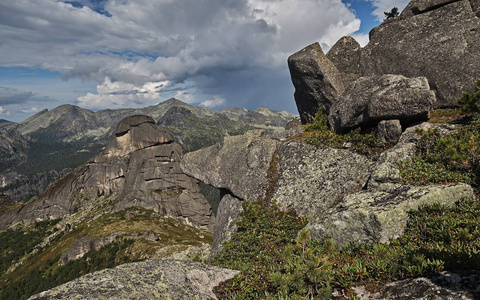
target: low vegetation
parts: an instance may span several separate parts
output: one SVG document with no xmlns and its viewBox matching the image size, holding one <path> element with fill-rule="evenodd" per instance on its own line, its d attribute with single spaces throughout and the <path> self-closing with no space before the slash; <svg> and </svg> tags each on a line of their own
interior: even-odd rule
<svg viewBox="0 0 480 300">
<path fill-rule="evenodd" d="M 464 124 L 457 124 L 456 128 L 447 133 L 441 131 L 436 127 L 424 131 L 419 128 L 416 132 L 421 136 L 420 141 L 417 147 L 417 153 L 411 162 L 402 162 L 400 165 L 401 176 L 403 181 L 410 184 L 421 185 L 432 183 L 441 183 L 462 182 L 478 186 L 480 183 L 480 117 L 478 104 L 480 100 L 480 80 L 477 80 L 477 85 L 473 91 L 463 94 L 459 101 L 462 110 L 448 110 L 443 113 L 435 112 L 435 120 L 443 118 L 451 119 Z"/>
<path fill-rule="evenodd" d="M 27 228 L 9 229 L 0 233 L 0 295 L 0 299 L 26 299 L 32 295 L 66 282 L 88 273 L 130 262 L 154 258 L 163 258 L 190 248 L 212 243 L 212 234 L 187 225 L 181 224 L 176 220 L 146 209 L 133 207 L 118 212 L 105 214 L 93 220 L 88 221 L 89 217 L 66 232 L 57 228 L 62 222 L 58 220 L 38 222 Z M 82 257 L 62 264 L 62 254 L 72 246 L 77 241 L 81 239 L 94 241 L 98 238 L 106 237 L 113 234 L 117 237 L 114 241 L 99 248 L 88 252 Z M 146 238 L 147 234 L 153 236 L 156 240 Z"/>
<path fill-rule="evenodd" d="M 313 122 L 305 126 L 305 130 L 302 134 L 300 138 L 304 139 L 307 142 L 318 147 L 349 148 L 359 153 L 374 156 L 378 155 L 389 146 L 381 147 L 377 146 L 377 141 L 374 135 L 368 134 L 362 134 L 360 128 L 353 130 L 346 134 L 338 134 L 329 129 L 327 117 L 320 109 L 316 114 Z"/>
<path fill-rule="evenodd" d="M 276 205 L 266 208 L 259 204 L 244 202 L 242 220 L 238 222 L 238 231 L 229 242 L 224 243 L 224 248 L 211 262 L 218 266 L 236 269 L 243 272 L 231 280 L 223 283 L 215 289 L 216 295 L 221 299 L 329 299 L 334 291 L 342 295 L 348 295 L 352 285 L 363 284 L 374 285 L 389 281 L 428 275 L 444 270 L 473 269 L 480 267 L 480 221 L 477 217 L 480 213 L 480 201 L 464 200 L 451 207 L 436 205 L 422 207 L 418 210 L 409 212 L 410 218 L 404 234 L 395 239 L 391 239 L 389 244 L 357 244 L 353 243 L 342 249 L 333 244 L 331 239 L 327 237 L 321 241 L 310 239 L 310 233 L 304 227 L 307 223 L 306 219 L 289 212 L 283 212 Z"/>
</svg>

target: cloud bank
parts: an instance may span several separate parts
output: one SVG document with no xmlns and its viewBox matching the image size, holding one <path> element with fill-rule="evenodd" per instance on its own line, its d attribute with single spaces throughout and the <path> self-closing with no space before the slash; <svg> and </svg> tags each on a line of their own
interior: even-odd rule
<svg viewBox="0 0 480 300">
<path fill-rule="evenodd" d="M 97 89 L 75 99 L 77 104 L 86 108 L 97 109 L 141 106 L 164 100 L 177 94 L 180 99 L 201 104 L 207 107 L 236 106 L 252 107 L 263 105 L 276 109 L 294 107 L 293 88 L 290 82 L 286 62 L 287 56 L 315 41 L 320 42 L 324 50 L 328 50 L 341 36 L 354 34 L 360 27 L 360 20 L 339 0 L 99 0 L 62 1 L 48 0 L 0 1 L 0 66 L 39 68 L 61 73 L 63 79 L 79 78 L 97 84 Z M 0 105 L 5 105 L 7 101 L 20 101 L 31 94 L 5 96 L 10 91 L 0 90 Z M 357 34 L 358 39 L 365 43 L 365 35 Z"/>
</svg>

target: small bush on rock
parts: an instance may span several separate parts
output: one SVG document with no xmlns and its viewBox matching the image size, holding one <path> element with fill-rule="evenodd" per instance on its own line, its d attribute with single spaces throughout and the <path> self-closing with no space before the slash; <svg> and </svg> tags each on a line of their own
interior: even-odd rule
<svg viewBox="0 0 480 300">
<path fill-rule="evenodd" d="M 480 79 L 476 81 L 476 85 L 473 91 L 463 93 L 458 102 L 460 106 L 462 111 L 468 113 L 476 113 L 480 112 L 479 104 L 480 100 Z"/>
<path fill-rule="evenodd" d="M 338 148 L 347 147 L 359 153 L 369 155 L 375 155 L 380 153 L 385 148 L 377 147 L 377 140 L 373 135 L 361 133 L 361 128 L 355 129 L 344 135 L 338 134 L 329 129 L 327 117 L 320 108 L 316 114 L 313 122 L 306 125 L 303 136 L 307 142 L 318 147 L 329 147 Z"/>
<path fill-rule="evenodd" d="M 411 162 L 403 162 L 399 164 L 401 176 L 403 181 L 411 184 L 421 185 L 431 183 L 442 183 L 461 182 L 478 185 L 480 181 L 480 119 L 478 115 L 475 115 L 470 123 L 459 128 L 446 135 L 442 135 L 437 128 L 430 129 L 426 131 L 420 129 L 416 132 L 421 136 L 416 155 Z"/>
</svg>

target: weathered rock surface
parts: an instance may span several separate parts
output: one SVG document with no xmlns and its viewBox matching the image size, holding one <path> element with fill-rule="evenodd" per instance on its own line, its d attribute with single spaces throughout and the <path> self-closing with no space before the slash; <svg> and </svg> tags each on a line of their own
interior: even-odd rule
<svg viewBox="0 0 480 300">
<path fill-rule="evenodd" d="M 103 152 L 88 163 L 76 169 L 51 186 L 35 200 L 15 210 L 4 213 L 0 219 L 0 228 L 5 228 L 16 222 L 23 220 L 32 221 L 42 219 L 63 217 L 74 212 L 75 208 L 90 198 L 106 195 L 113 195 L 109 201 L 113 210 L 119 210 L 133 206 L 138 206 L 153 210 L 175 218 L 187 224 L 212 230 L 214 222 L 214 217 L 211 211 L 211 207 L 201 193 L 196 180 L 184 174 L 180 168 L 180 159 L 183 153 L 182 147 L 176 143 L 171 135 L 163 132 L 156 128 L 154 120 L 147 116 L 131 116 L 121 121 L 117 127 L 116 136 L 108 143 Z"/>
<path fill-rule="evenodd" d="M 319 44 L 315 43 L 291 55 L 288 59 L 288 64 L 293 84 L 295 87 L 295 92 L 294 96 L 301 119 L 303 125 L 313 121 L 316 113 L 320 108 L 328 114 L 330 107 L 343 92 L 345 88 L 342 76 L 335 66 L 324 54 Z"/>
<path fill-rule="evenodd" d="M 30 300 L 39 299 L 170 299 L 174 300 L 187 299 L 217 299 L 211 289 L 220 283 L 233 277 L 240 272 L 187 261 L 169 260 L 159 260 L 125 264 L 112 269 L 107 269 L 89 274 L 54 288 L 31 297 Z"/>
<path fill-rule="evenodd" d="M 285 127 L 286 130 L 289 130 L 298 128 L 302 124 L 299 116 L 295 117 L 289 121 L 287 123 Z"/>
<path fill-rule="evenodd" d="M 326 209 L 334 205 L 347 195 L 362 190 L 366 183 L 369 176 L 369 168 L 372 162 L 364 156 L 357 154 L 345 149 L 320 149 L 304 143 L 286 142 L 279 147 L 279 162 L 280 166 L 277 184 L 273 199 L 285 209 L 294 209 L 299 214 L 313 218 Z"/>
<path fill-rule="evenodd" d="M 372 127 L 383 120 L 398 119 L 404 126 L 417 122 L 428 120 L 430 111 L 435 103 L 435 94 L 431 90 L 425 77 L 409 78 L 399 75 L 393 75 L 389 74 L 380 76 L 361 77 L 350 85 L 335 104 L 331 107 L 328 119 L 331 125 L 335 131 L 341 133 L 360 126 Z"/>
<path fill-rule="evenodd" d="M 117 236 L 128 234 L 125 232 L 116 232 L 109 235 L 96 238 L 89 236 L 83 236 L 79 238 L 65 251 L 61 255 L 60 261 L 64 264 L 71 260 L 75 260 L 84 256 L 88 252 L 92 250 L 98 250 L 102 247 L 116 240 Z"/>
<path fill-rule="evenodd" d="M 394 145 L 398 142 L 401 136 L 402 132 L 402 126 L 400 120 L 384 120 L 379 122 L 376 128 L 374 133 L 379 145 L 389 144 Z"/>
<path fill-rule="evenodd" d="M 222 243 L 231 239 L 233 235 L 237 230 L 236 222 L 242 219 L 240 215 L 243 211 L 242 205 L 240 200 L 229 194 L 225 194 L 222 198 L 218 208 L 216 222 L 215 222 L 212 248 L 210 253 L 210 257 L 213 257 L 219 252 L 223 249 Z"/>
<path fill-rule="evenodd" d="M 378 300 L 403 299 L 434 300 L 471 299 L 479 299 L 480 293 L 478 282 L 480 282 L 480 275 L 478 271 L 469 271 L 461 273 L 443 272 L 429 278 L 417 278 L 388 283 L 383 286 L 377 291 L 372 292 L 367 290 L 364 286 L 353 287 L 353 292 L 359 300 L 369 300 L 373 299 Z"/>
<path fill-rule="evenodd" d="M 348 195 L 337 205 L 328 210 L 308 226 L 312 233 L 312 237 L 318 239 L 326 235 L 330 236 L 339 245 L 347 245 L 350 241 L 361 242 L 387 242 L 389 238 L 398 236 L 402 233 L 408 219 L 407 211 L 417 208 L 422 205 L 437 203 L 448 205 L 452 205 L 463 198 L 474 198 L 473 189 L 468 185 L 459 183 L 450 185 L 417 187 L 402 186 L 393 192 L 362 191 L 354 194 Z"/>
<path fill-rule="evenodd" d="M 342 80 L 343 78 L 344 86 L 346 87 L 352 82 L 360 77 L 360 55 L 361 47 L 359 43 L 353 38 L 349 36 L 344 36 L 334 44 L 334 46 L 327 52 L 326 56 L 336 67 L 340 73 Z"/>
<path fill-rule="evenodd" d="M 362 49 L 360 63 L 362 76 L 389 74 L 399 74 L 409 77 L 425 76 L 428 80 L 430 86 L 436 93 L 437 101 L 434 107 L 449 107 L 457 105 L 457 101 L 463 92 L 471 90 L 476 79 L 480 78 L 480 43 L 480 27 L 479 18 L 475 14 L 478 9 L 478 1 L 414 0 L 409 4 L 400 17 L 391 19 L 370 31 L 370 42 Z"/>
<path fill-rule="evenodd" d="M 182 158 L 181 165 L 183 172 L 205 183 L 221 189 L 227 189 L 234 195 L 243 200 L 254 201 L 264 197 L 266 187 L 268 182 L 267 173 L 271 159 L 277 148 L 277 141 L 267 137 L 265 130 L 252 130 L 241 136 L 226 137 L 223 142 L 218 143 L 213 146 L 188 153 Z"/>
</svg>

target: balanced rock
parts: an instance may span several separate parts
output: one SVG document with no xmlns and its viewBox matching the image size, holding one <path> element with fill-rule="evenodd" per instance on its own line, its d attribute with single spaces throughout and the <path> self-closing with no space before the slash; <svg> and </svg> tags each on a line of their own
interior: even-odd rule
<svg viewBox="0 0 480 300">
<path fill-rule="evenodd" d="M 295 93 L 294 95 L 297 107 L 301 118 L 302 124 L 312 122 L 318 110 L 321 109 L 328 114 L 330 107 L 345 89 L 342 77 L 340 73 L 335 66 L 324 54 L 319 44 L 315 43 L 291 55 L 288 59 L 288 64 L 293 84 L 295 88 Z"/>
<path fill-rule="evenodd" d="M 352 82 L 360 77 L 360 55 L 361 47 L 359 43 L 353 38 L 349 36 L 345 36 L 338 40 L 334 45 L 328 52 L 326 56 L 336 67 L 340 73 L 342 80 L 343 78 L 344 86 L 348 86 Z"/>
<path fill-rule="evenodd" d="M 212 300 L 217 299 L 212 288 L 233 277 L 240 272 L 232 270 L 187 261 L 175 260 L 151 260 L 142 262 L 130 263 L 88 274 L 56 287 L 31 297 L 30 300 L 41 299 L 165 299 L 199 299 Z"/>
<path fill-rule="evenodd" d="M 457 101 L 463 92 L 471 90 L 476 79 L 480 78 L 480 23 L 477 14 L 480 5 L 478 0 L 462 0 L 458 1 L 436 0 L 414 0 L 409 4 L 400 17 L 390 19 L 374 29 L 370 33 L 370 41 L 361 51 L 360 67 L 362 76 L 390 74 L 399 74 L 409 77 L 425 76 L 428 80 L 430 86 L 436 93 L 437 101 L 434 107 L 448 107 L 457 106 Z"/>
<path fill-rule="evenodd" d="M 341 133 L 360 126 L 372 127 L 383 120 L 398 119 L 404 126 L 413 123 L 428 120 L 430 110 L 433 106 L 435 102 L 435 94 L 430 89 L 427 79 L 423 77 L 409 78 L 400 75 L 396 75 L 386 74 L 388 75 L 363 77 L 350 84 L 338 101 L 331 107 L 328 119 L 332 127 L 336 132 Z"/>
</svg>

